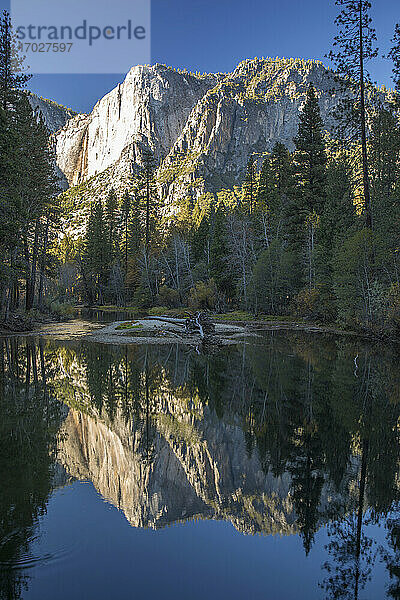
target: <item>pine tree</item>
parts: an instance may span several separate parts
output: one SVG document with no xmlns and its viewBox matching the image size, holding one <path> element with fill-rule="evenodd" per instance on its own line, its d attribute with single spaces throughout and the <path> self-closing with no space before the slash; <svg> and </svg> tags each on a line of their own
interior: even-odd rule
<svg viewBox="0 0 400 600">
<path fill-rule="evenodd" d="M 17 277 L 18 235 L 21 228 L 19 221 L 20 217 L 18 210 L 19 205 L 15 185 L 15 171 L 14 164 L 18 145 L 15 131 L 8 113 L 0 107 L 0 294 L 1 305 L 4 310 L 1 317 L 7 320 L 9 311 L 13 302 L 11 295 L 14 283 Z"/>
<path fill-rule="evenodd" d="M 143 151 L 143 163 L 137 183 L 136 192 L 140 197 L 143 210 L 143 218 L 145 234 L 144 237 L 144 243 L 146 258 L 150 254 L 152 243 L 154 241 L 156 225 L 158 218 L 159 199 L 155 179 L 155 160 L 151 151 L 147 149 Z"/>
<path fill-rule="evenodd" d="M 4 111 L 15 103 L 18 98 L 18 90 L 22 89 L 30 79 L 30 76 L 24 72 L 24 57 L 21 57 L 18 52 L 18 42 L 13 34 L 11 22 L 9 13 L 5 9 L 0 19 L 0 102 Z"/>
<path fill-rule="evenodd" d="M 96 201 L 92 206 L 88 221 L 86 232 L 84 264 L 84 268 L 85 272 L 84 277 L 87 282 L 87 292 L 90 302 L 103 302 L 105 289 L 107 281 L 107 265 L 108 261 L 107 252 L 107 247 L 104 241 L 106 238 L 106 226 L 103 208 L 100 201 Z"/>
<path fill-rule="evenodd" d="M 294 192 L 294 184 L 293 163 L 292 158 L 287 148 L 283 143 L 277 142 L 272 151 L 271 158 L 272 166 L 276 174 L 276 185 L 279 196 L 279 205 L 286 204 L 288 200 Z"/>
<path fill-rule="evenodd" d="M 25 301 L 27 310 L 32 309 L 38 290 L 42 295 L 50 226 L 57 217 L 58 209 L 57 195 L 58 191 L 54 166 L 55 162 L 53 151 L 49 146 L 48 133 L 40 115 L 34 115 L 27 95 L 21 92 L 15 101 L 14 109 L 1 112 L 1 134 L 4 153 L 1 157 L 1 166 L 3 178 L 0 192 L 2 208 L 2 226 L 7 229 L 10 236 L 6 262 L 10 268 L 7 281 L 3 285 L 2 296 L 8 313 L 9 308 L 17 307 L 19 299 L 19 286 L 21 271 L 25 274 Z M 39 289 L 37 290 L 38 273 L 40 273 Z"/>
<path fill-rule="evenodd" d="M 395 27 L 395 31 L 394 36 L 392 40 L 393 45 L 389 53 L 389 57 L 393 60 L 393 79 L 396 88 L 399 93 L 400 91 L 400 24 L 398 23 Z"/>
<path fill-rule="evenodd" d="M 2 111 L 0 117 L 1 171 L 0 194 L 1 215 L 0 220 L 1 237 L 0 246 L 4 269 L 3 278 L 0 284 L 1 300 L 4 311 L 3 315 L 7 320 L 9 309 L 16 305 L 18 301 L 18 282 L 19 256 L 21 245 L 21 231 L 24 220 L 21 214 L 25 208 L 18 191 L 19 185 L 19 177 L 21 173 L 26 177 L 27 162 L 23 160 L 25 141 L 19 137 L 16 126 L 17 110 L 16 106 L 20 97 L 20 90 L 29 79 L 28 75 L 20 72 L 23 68 L 23 60 L 19 58 L 16 52 L 16 41 L 12 31 L 9 13 L 5 10 L 0 18 L 0 106 Z M 30 116 L 32 120 L 32 110 Z"/>
<path fill-rule="evenodd" d="M 130 214 L 128 224 L 128 266 L 126 276 L 126 287 L 131 296 L 136 292 L 140 284 L 141 276 L 141 271 L 140 256 L 144 241 L 143 233 L 141 204 L 139 195 L 136 192 L 131 199 Z"/>
<path fill-rule="evenodd" d="M 124 259 L 124 265 L 125 277 L 126 279 L 128 268 L 128 226 L 131 210 L 131 199 L 130 195 L 128 191 L 126 191 L 122 199 L 121 207 L 121 211 L 123 226 L 123 240 L 121 249 Z"/>
<path fill-rule="evenodd" d="M 297 257 L 298 270 L 297 275 L 299 287 L 306 283 L 309 290 L 313 289 L 316 283 L 315 254 L 316 237 L 320 216 L 324 209 L 326 198 L 326 153 L 323 135 L 323 124 L 320 113 L 319 102 L 314 88 L 311 83 L 308 89 L 305 103 L 299 121 L 298 133 L 295 139 L 294 168 L 297 187 L 292 199 L 287 208 L 287 235 L 290 249 Z"/>
<path fill-rule="evenodd" d="M 326 199 L 324 211 L 321 216 L 320 227 L 318 233 L 318 241 L 326 247 L 327 251 L 331 252 L 334 245 L 340 241 L 355 226 L 356 220 L 356 213 L 353 198 L 353 192 L 351 180 L 351 166 L 346 156 L 339 156 L 334 160 L 330 160 L 326 173 Z"/>
<path fill-rule="evenodd" d="M 211 225 L 210 214 L 204 214 L 199 225 L 198 226 L 194 225 L 190 231 L 190 246 L 193 260 L 200 265 L 200 269 L 204 268 L 204 278 L 209 279 L 210 253 L 210 245 Z"/>
<path fill-rule="evenodd" d="M 157 244 L 157 229 L 160 222 L 159 207 L 160 207 L 155 176 L 156 166 L 154 156 L 148 148 L 143 151 L 142 166 L 135 185 L 135 195 L 137 196 L 142 214 L 142 222 L 144 227 L 143 246 L 144 269 L 143 270 L 143 284 L 147 289 L 147 294 L 153 301 L 156 294 L 157 283 L 155 279 L 155 264 L 154 260 Z"/>
<path fill-rule="evenodd" d="M 259 178 L 256 208 L 257 216 L 260 216 L 262 221 L 263 236 L 267 246 L 276 239 L 284 240 L 286 232 L 286 214 L 289 203 L 293 196 L 294 188 L 293 168 L 292 161 L 289 151 L 284 144 L 277 142 L 274 147 L 271 154 L 264 159 Z"/>
<path fill-rule="evenodd" d="M 397 116 L 388 108 L 379 108 L 372 121 L 370 140 L 370 154 L 372 186 L 374 193 L 374 197 L 378 202 L 380 198 L 388 198 L 395 192 L 400 176 L 400 165 L 399 161 L 400 151 L 400 126 Z M 379 207 L 373 210 L 375 220 L 380 212 Z"/>
<path fill-rule="evenodd" d="M 399 281 L 400 267 L 399 244 L 400 210 L 399 196 L 400 192 L 400 127 L 398 119 L 392 111 L 387 108 L 378 110 L 372 122 L 370 141 L 370 157 L 372 190 L 374 199 L 373 212 L 374 229 L 381 236 L 386 248 L 386 268 L 391 274 L 392 281 Z"/>
<path fill-rule="evenodd" d="M 105 220 L 107 231 L 107 247 L 109 259 L 109 264 L 112 264 L 113 260 L 115 259 L 118 248 L 117 241 L 117 217 L 118 201 L 115 193 L 112 187 L 106 199 L 105 208 Z"/>
<path fill-rule="evenodd" d="M 324 313 L 327 320 L 333 321 L 336 316 L 336 306 L 333 287 L 333 257 L 335 250 L 343 241 L 350 232 L 355 230 L 357 220 L 353 197 L 353 193 L 351 181 L 351 168 L 346 156 L 339 156 L 335 159 L 330 161 L 327 168 L 325 208 L 321 216 L 317 233 L 315 262 L 316 274 L 316 282 L 319 288 L 320 295 L 321 309 Z"/>
<path fill-rule="evenodd" d="M 17 212 L 19 216 L 21 225 L 19 237 L 23 250 L 25 266 L 26 292 L 26 309 L 30 310 L 33 306 L 35 299 L 35 288 L 37 281 L 37 275 L 40 247 L 47 246 L 48 226 L 48 219 L 53 219 L 57 217 L 58 207 L 56 199 L 58 192 L 54 153 L 49 143 L 47 130 L 40 115 L 34 115 L 27 94 L 21 93 L 16 103 L 15 120 L 16 135 L 19 141 L 17 154 L 15 158 L 15 189 L 18 200 Z"/>
<path fill-rule="evenodd" d="M 319 104 L 315 89 L 311 83 L 307 91 L 306 101 L 300 116 L 298 133 L 294 140 L 296 150 L 294 156 L 294 162 L 298 187 L 299 209 L 305 214 L 317 213 L 319 216 L 323 210 L 325 199 L 326 174 L 325 170 L 327 161 L 325 145 L 323 135 L 323 123 L 320 112 Z"/>
<path fill-rule="evenodd" d="M 269 155 L 264 158 L 262 165 L 260 173 L 256 199 L 256 203 L 257 207 L 261 207 L 264 209 L 270 205 L 272 196 L 275 194 L 276 190 L 275 179 L 276 181 L 275 173 L 272 165 L 271 156 Z"/>
<path fill-rule="evenodd" d="M 339 29 L 338 35 L 334 39 L 334 46 L 338 50 L 329 52 L 329 57 L 332 61 L 339 76 L 347 89 L 353 92 L 353 95 L 347 95 L 340 108 L 341 131 L 348 139 L 361 145 L 362 163 L 362 179 L 366 224 L 367 228 L 372 228 L 372 211 L 370 187 L 370 172 L 367 147 L 367 97 L 366 90 L 370 84 L 370 79 L 365 67 L 366 62 L 376 57 L 378 52 L 374 45 L 376 41 L 376 35 L 369 12 L 372 4 L 367 0 L 336 0 L 336 5 L 343 8 L 335 21 Z"/>
<path fill-rule="evenodd" d="M 257 183 L 256 162 L 256 158 L 252 155 L 248 161 L 246 173 L 243 185 L 243 192 L 242 209 L 249 214 L 252 214 L 255 204 L 257 192 Z"/>
<path fill-rule="evenodd" d="M 214 280 L 219 290 L 230 300 L 234 297 L 234 285 L 231 271 L 228 266 L 228 260 L 229 250 L 227 242 L 227 232 L 226 217 L 224 208 L 220 206 L 211 217 L 212 238 L 210 248 L 210 275 Z"/>
</svg>

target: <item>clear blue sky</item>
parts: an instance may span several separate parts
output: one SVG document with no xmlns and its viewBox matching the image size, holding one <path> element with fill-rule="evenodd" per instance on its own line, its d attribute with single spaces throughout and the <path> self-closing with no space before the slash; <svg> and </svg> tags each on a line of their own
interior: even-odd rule
<svg viewBox="0 0 400 600">
<path fill-rule="evenodd" d="M 333 21 L 337 11 L 334 0 L 152 0 L 152 61 L 201 72 L 230 71 L 243 59 L 264 56 L 296 57 L 320 59 L 326 62 L 324 55 L 330 48 L 335 31 Z M 90 111 L 97 100 L 125 78 L 121 75 L 47 75 L 35 76 L 29 86 L 34 92 L 81 111 Z M 374 24 L 377 31 L 380 55 L 387 52 L 396 22 L 400 21 L 400 0 L 372 0 Z M 371 74 L 378 83 L 391 86 L 391 63 L 380 57 L 371 66 Z M 9 0 L 0 0 L 0 8 L 8 8 Z"/>
</svg>

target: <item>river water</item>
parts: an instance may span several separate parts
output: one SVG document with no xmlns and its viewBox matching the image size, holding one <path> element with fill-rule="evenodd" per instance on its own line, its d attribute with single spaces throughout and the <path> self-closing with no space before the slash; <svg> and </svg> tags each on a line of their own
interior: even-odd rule
<svg viewBox="0 0 400 600">
<path fill-rule="evenodd" d="M 399 358 L 391 351 L 359 341 L 304 333 L 264 332 L 260 337 L 204 355 L 180 345 L 144 346 L 109 346 L 81 340 L 59 341 L 49 338 L 2 338 L 0 346 L 0 599 L 13 599 L 220 599 L 307 600 L 331 598 L 374 600 L 400 597 L 399 417 L 400 413 Z"/>
</svg>

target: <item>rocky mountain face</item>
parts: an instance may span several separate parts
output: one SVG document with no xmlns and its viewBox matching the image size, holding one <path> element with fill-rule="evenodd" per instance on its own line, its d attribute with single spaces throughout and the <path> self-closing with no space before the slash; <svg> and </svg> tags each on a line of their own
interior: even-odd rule
<svg viewBox="0 0 400 600">
<path fill-rule="evenodd" d="M 57 157 L 59 166 L 66 176 L 70 185 L 74 185 L 100 173 L 122 160 L 140 162 L 140 148 L 151 148 L 158 162 L 164 160 L 182 131 L 193 108 L 210 88 L 214 86 L 218 80 L 218 76 L 199 78 L 189 74 L 179 73 L 172 69 L 160 65 L 150 66 L 138 66 L 131 69 L 124 81 L 97 103 L 90 115 L 78 115 L 67 124 L 56 136 Z"/>
<path fill-rule="evenodd" d="M 40 113 L 49 132 L 53 134 L 63 128 L 71 118 L 77 114 L 73 110 L 60 105 L 50 100 L 42 98 L 34 94 L 29 94 L 29 100 L 33 110 Z"/>
<path fill-rule="evenodd" d="M 221 421 L 208 406 L 191 407 L 177 395 L 171 395 L 170 390 L 158 390 L 156 402 L 154 396 L 148 422 L 128 417 L 123 410 L 117 409 L 111 420 L 105 411 L 99 412 L 92 407 L 89 412 L 71 409 L 60 433 L 59 461 L 69 476 L 79 479 L 89 479 L 105 499 L 123 511 L 132 526 L 158 529 L 178 522 L 195 519 L 229 520 L 238 531 L 246 534 L 287 535 L 298 533 L 297 519 L 292 496 L 292 481 L 289 472 L 276 475 L 262 467 L 258 453 L 254 451 L 249 454 L 244 434 L 239 424 Z M 328 514 L 330 504 L 340 501 L 340 496 L 327 480 L 322 492 L 319 510 L 321 515 Z"/>
<path fill-rule="evenodd" d="M 143 149 L 151 149 L 158 164 L 158 181 L 161 197 L 167 205 L 184 197 L 197 198 L 206 191 L 215 192 L 239 182 L 244 174 L 249 157 L 254 153 L 261 159 L 263 153 L 270 150 L 277 140 L 292 148 L 299 117 L 309 83 L 313 83 L 319 95 L 322 117 L 328 130 L 332 127 L 332 111 L 337 104 L 339 95 L 331 72 L 318 62 L 295 59 L 257 59 L 243 61 L 231 74 L 199 75 L 175 70 L 164 65 L 136 66 L 129 72 L 124 81 L 97 103 L 91 114 L 72 117 L 55 135 L 58 165 L 71 187 L 81 184 L 80 190 L 88 199 L 105 195 L 112 186 L 119 192 L 126 189 L 132 169 L 141 164 Z"/>
<path fill-rule="evenodd" d="M 122 510 L 132 526 L 157 528 L 194 518 L 228 520 L 243 533 L 288 534 L 296 532 L 295 515 L 290 496 L 290 477 L 285 474 L 279 477 L 264 473 L 255 452 L 251 458 L 246 451 L 243 434 L 238 427 L 222 424 L 210 414 L 205 414 L 199 429 L 184 418 L 179 421 L 167 410 L 152 420 L 151 431 L 133 425 L 118 414 L 111 423 L 71 409 L 63 428 L 59 459 L 69 475 L 79 479 L 90 479 L 104 498 Z"/>
</svg>

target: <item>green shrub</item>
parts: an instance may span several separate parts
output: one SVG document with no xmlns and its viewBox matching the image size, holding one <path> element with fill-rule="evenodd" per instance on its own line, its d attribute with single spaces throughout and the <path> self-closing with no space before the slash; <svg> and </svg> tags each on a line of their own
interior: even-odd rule
<svg viewBox="0 0 400 600">
<path fill-rule="evenodd" d="M 152 304 L 152 300 L 151 295 L 149 289 L 145 286 L 140 285 L 136 290 L 133 295 L 132 302 L 135 307 L 142 309 L 146 309 L 150 308 Z"/>
<path fill-rule="evenodd" d="M 203 309 L 214 310 L 218 303 L 218 291 L 214 279 L 210 279 L 208 282 L 198 281 L 193 288 L 191 288 L 189 296 L 189 307 L 193 309 Z"/>
<path fill-rule="evenodd" d="M 67 302 L 61 302 L 57 300 L 53 300 L 55 301 L 50 302 L 49 307 L 50 312 L 58 316 L 63 317 L 71 317 L 75 314 L 76 310 L 73 305 Z"/>
<path fill-rule="evenodd" d="M 157 299 L 160 306 L 165 306 L 169 308 L 177 308 L 180 304 L 180 300 L 178 291 L 165 285 L 160 286 L 158 295 Z"/>
<path fill-rule="evenodd" d="M 279 315 L 287 313 L 288 309 L 289 298 L 291 297 L 294 286 L 294 259 L 293 255 L 285 250 L 280 242 L 274 241 L 269 248 L 263 251 L 260 255 L 254 267 L 249 292 L 252 307 L 255 313 L 262 313 L 266 314 Z"/>
<path fill-rule="evenodd" d="M 326 292 L 326 291 L 322 286 L 318 286 L 311 289 L 307 287 L 303 288 L 297 295 L 294 300 L 294 305 L 296 316 L 317 321 L 333 321 L 335 317 L 335 305 L 333 296 Z"/>
</svg>

